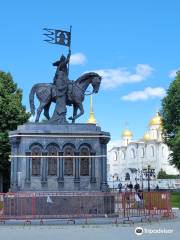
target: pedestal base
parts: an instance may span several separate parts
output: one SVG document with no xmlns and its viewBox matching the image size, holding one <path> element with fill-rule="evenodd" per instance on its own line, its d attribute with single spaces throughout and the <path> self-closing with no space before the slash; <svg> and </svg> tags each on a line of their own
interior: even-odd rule
<svg viewBox="0 0 180 240">
<path fill-rule="evenodd" d="M 106 191 L 107 181 L 107 149 L 106 151 L 107 144 L 110 139 L 109 133 L 100 130 L 102 129 L 94 124 L 68 124 L 62 125 L 29 123 L 18 127 L 18 129 L 9 133 L 12 150 L 11 169 L 11 190 L 14 191 Z"/>
</svg>

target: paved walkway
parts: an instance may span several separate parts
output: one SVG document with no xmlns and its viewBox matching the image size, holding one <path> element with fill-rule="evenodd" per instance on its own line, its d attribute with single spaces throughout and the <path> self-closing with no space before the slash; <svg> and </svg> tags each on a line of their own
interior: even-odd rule
<svg viewBox="0 0 180 240">
<path fill-rule="evenodd" d="M 180 210 L 176 211 L 177 218 L 170 220 L 162 220 L 150 223 L 139 223 L 135 222 L 134 224 L 106 224 L 92 225 L 50 225 L 22 225 L 22 222 L 16 222 L 20 225 L 15 225 L 15 222 L 11 222 L 10 226 L 5 224 L 0 225 L 0 239 L 5 240 L 52 240 L 90 240 L 121 240 L 140 239 L 155 240 L 153 239 L 164 240 L 179 240 L 180 232 Z M 137 237 L 135 233 L 135 227 L 142 227 L 144 231 L 149 232 Z M 172 233 L 152 233 L 152 231 L 168 231 Z"/>
</svg>

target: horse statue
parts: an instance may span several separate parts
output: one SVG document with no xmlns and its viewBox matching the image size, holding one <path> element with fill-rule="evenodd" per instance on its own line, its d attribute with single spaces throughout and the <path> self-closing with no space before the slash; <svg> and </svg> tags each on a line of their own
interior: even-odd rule
<svg viewBox="0 0 180 240">
<path fill-rule="evenodd" d="M 93 88 L 93 92 L 91 93 L 98 93 L 102 77 L 98 75 L 99 74 L 93 72 L 89 72 L 84 74 L 75 81 L 72 81 L 68 80 L 68 88 L 66 96 L 66 105 L 70 105 L 69 106 L 73 105 L 73 116 L 72 116 L 67 119 L 72 120 L 72 123 L 75 123 L 75 120 L 84 114 L 83 102 L 84 100 L 86 90 L 90 84 L 91 84 Z M 44 108 L 44 116 L 49 120 L 50 120 L 49 111 L 50 106 L 52 102 L 56 103 L 56 94 L 54 94 L 55 90 L 55 86 L 51 83 L 38 83 L 40 84 L 35 84 L 32 88 L 29 95 L 30 107 L 32 115 L 35 115 L 35 109 L 34 98 L 35 94 L 40 103 L 39 108 L 38 106 L 35 122 L 39 122 L 40 115 Z M 80 112 L 78 114 L 78 108 Z"/>
</svg>

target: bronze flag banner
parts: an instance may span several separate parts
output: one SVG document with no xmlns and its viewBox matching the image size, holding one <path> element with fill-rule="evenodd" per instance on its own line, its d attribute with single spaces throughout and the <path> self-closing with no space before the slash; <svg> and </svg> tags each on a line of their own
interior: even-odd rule
<svg viewBox="0 0 180 240">
<path fill-rule="evenodd" d="M 43 41 L 45 41 L 52 44 L 57 44 L 66 46 L 70 47 L 71 41 L 71 31 L 68 32 L 68 31 L 53 29 L 44 28 L 43 30 L 47 32 L 43 34 L 48 38 Z"/>
</svg>

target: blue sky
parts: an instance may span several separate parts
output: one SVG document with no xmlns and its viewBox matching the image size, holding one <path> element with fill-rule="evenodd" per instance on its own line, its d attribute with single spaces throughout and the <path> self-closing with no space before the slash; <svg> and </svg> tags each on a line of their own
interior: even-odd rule
<svg viewBox="0 0 180 240">
<path fill-rule="evenodd" d="M 126 121 L 134 134 L 134 139 L 140 138 L 146 130 L 149 121 L 161 105 L 161 100 L 173 77 L 172 71 L 179 68 L 180 36 L 180 21 L 179 14 L 180 0 L 146 0 L 93 0 L 89 1 L 77 0 L 62 1 L 58 0 L 36 1 L 9 0 L 0 2 L 0 28 L 1 32 L 0 47 L 0 70 L 11 72 L 15 81 L 24 93 L 23 102 L 29 110 L 28 95 L 33 84 L 41 82 L 52 82 L 55 70 L 51 63 L 58 59 L 61 53 L 67 53 L 66 47 L 47 44 L 44 40 L 42 28 L 47 27 L 68 30 L 72 24 L 72 63 L 70 67 L 70 79 L 76 79 L 86 71 L 97 71 L 104 76 L 99 94 L 94 96 L 94 111 L 98 122 L 102 129 L 111 133 L 112 139 L 119 139 Z M 85 98 L 85 113 L 78 122 L 86 122 L 89 114 L 89 97 Z M 68 115 L 72 114 L 69 108 Z"/>
</svg>

